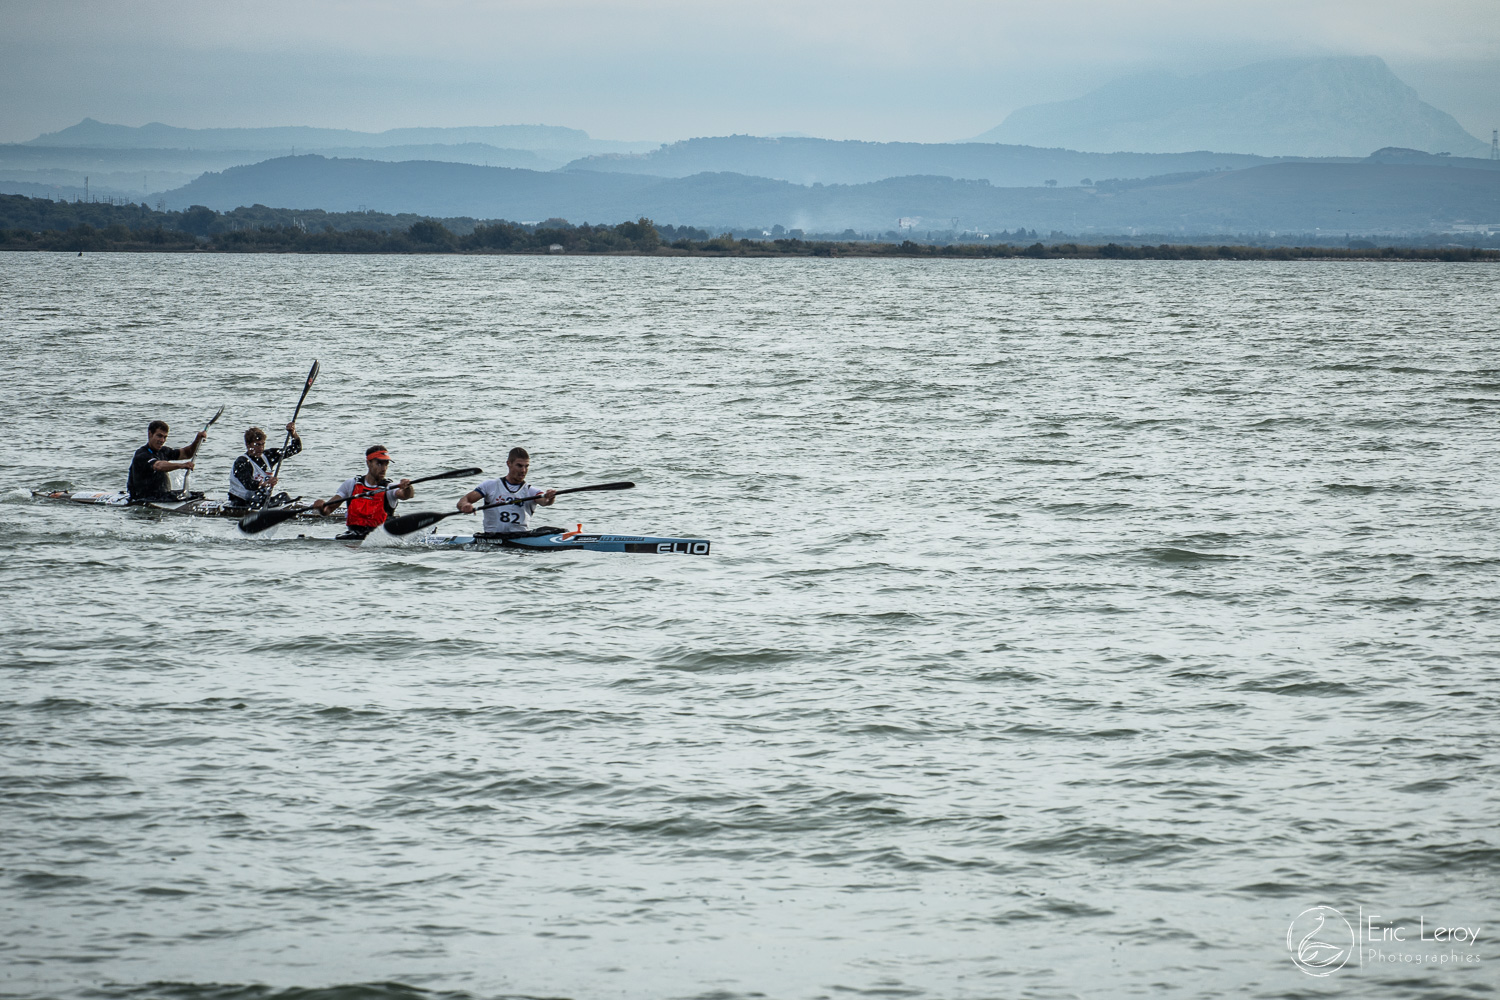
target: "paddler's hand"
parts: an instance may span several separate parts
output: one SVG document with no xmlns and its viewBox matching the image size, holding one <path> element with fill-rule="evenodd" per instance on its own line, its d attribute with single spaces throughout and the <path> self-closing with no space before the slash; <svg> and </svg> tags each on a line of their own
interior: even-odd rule
<svg viewBox="0 0 1500 1000">
<path fill-rule="evenodd" d="M 550 489 L 541 494 L 537 501 L 540 506 L 551 506 L 554 502 L 557 491 L 554 489 Z"/>
<path fill-rule="evenodd" d="M 207 438 L 207 432 L 203 430 L 199 430 L 196 435 L 193 444 L 195 446 Z"/>
<path fill-rule="evenodd" d="M 189 460 L 181 464 L 181 468 L 188 470 L 193 470 L 195 467 L 195 460 Z"/>
<path fill-rule="evenodd" d="M 415 492 L 414 488 L 409 478 L 403 478 L 398 485 L 397 494 L 400 499 L 410 499 L 414 496 Z"/>
<path fill-rule="evenodd" d="M 324 502 L 321 500 L 315 500 L 311 505 L 311 509 L 317 514 L 321 516 L 326 514 L 324 507 Z"/>
<path fill-rule="evenodd" d="M 295 422 L 289 422 L 285 428 L 288 433 L 294 437 L 296 436 Z"/>
<path fill-rule="evenodd" d="M 277 484 L 279 480 L 279 476 L 271 476 L 269 480 L 269 486 L 273 487 Z"/>
<path fill-rule="evenodd" d="M 475 510 L 475 506 L 464 498 L 460 498 L 457 503 L 457 509 L 464 514 L 472 514 Z"/>
</svg>

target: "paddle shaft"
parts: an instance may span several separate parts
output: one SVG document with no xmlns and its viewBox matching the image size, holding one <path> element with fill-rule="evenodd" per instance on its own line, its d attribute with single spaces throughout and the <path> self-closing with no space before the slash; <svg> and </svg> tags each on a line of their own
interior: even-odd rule
<svg viewBox="0 0 1500 1000">
<path fill-rule="evenodd" d="M 241 519 L 238 523 L 240 530 L 248 534 L 259 533 L 300 514 L 315 509 L 310 505 L 297 508 L 287 507 L 256 511 Z M 467 468 L 440 473 L 411 480 L 410 484 L 446 479 L 472 476 L 483 474 L 480 468 Z M 334 497 L 334 502 L 323 506 L 322 513 L 327 514 L 350 498 Z"/>
<path fill-rule="evenodd" d="M 295 409 L 293 416 L 289 424 L 295 424 L 301 408 L 319 372 L 320 363 L 315 360 L 309 372 L 305 385 Z M 272 478 L 279 476 L 279 470 L 292 436 L 292 432 L 288 429 L 283 446 L 272 471 Z"/>
<path fill-rule="evenodd" d="M 477 468 L 454 470 L 447 472 L 413 479 L 409 481 L 410 486 L 424 482 L 482 474 L 482 470 Z M 336 508 L 343 503 L 353 498 L 335 497 L 333 504 L 324 504 L 324 513 Z M 391 488 L 397 484 L 391 484 L 387 489 Z"/>
<path fill-rule="evenodd" d="M 210 427 L 217 421 L 224 411 L 225 407 L 222 405 L 214 416 L 209 419 L 204 426 L 203 433 L 206 434 Z M 185 496 L 188 494 L 188 488 L 189 480 L 192 470 L 187 468 L 184 472 L 182 491 Z M 195 461 L 198 454 L 197 450 L 194 450 L 193 458 Z"/>
<path fill-rule="evenodd" d="M 560 496 L 565 494 L 588 491 L 609 491 L 629 489 L 634 488 L 634 482 L 614 482 L 609 483 L 561 489 L 553 491 L 553 496 Z M 507 499 L 494 501 L 483 506 L 474 508 L 476 511 L 504 505 L 516 505 L 538 501 L 541 497 L 541 494 L 527 498 Z"/>
<path fill-rule="evenodd" d="M 399 516 L 387 520 L 384 525 L 387 532 L 393 535 L 405 535 L 430 526 L 445 518 L 470 512 L 456 510 L 448 512 L 425 512 Z M 568 493 L 630 489 L 635 485 L 629 482 L 617 482 L 580 487 L 568 488 L 554 491 L 554 497 Z M 542 498 L 538 496 L 497 500 L 473 508 L 472 513 L 497 507 L 535 502 Z"/>
</svg>

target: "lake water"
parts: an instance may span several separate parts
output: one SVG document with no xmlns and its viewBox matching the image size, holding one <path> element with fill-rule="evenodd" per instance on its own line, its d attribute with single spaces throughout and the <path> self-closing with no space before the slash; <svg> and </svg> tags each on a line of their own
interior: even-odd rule
<svg viewBox="0 0 1500 1000">
<path fill-rule="evenodd" d="M 1480 997 L 1500 991 L 1500 357 L 1500 269 L 1466 264 L 41 255 L 0 255 L 0 320 L 8 346 L 0 390 L 4 657 L 0 661 L 0 994 L 23 997 L 362 1000 L 435 994 L 588 998 Z M 221 491 L 244 427 L 284 425 L 314 357 L 323 371 L 299 419 L 307 449 L 282 471 L 291 492 L 327 496 L 379 441 L 407 477 L 473 464 L 498 473 L 512 444 L 532 451 L 531 481 L 553 488 L 630 478 L 637 490 L 562 497 L 546 520 L 596 530 L 712 538 L 709 557 L 382 550 L 238 536 L 233 523 L 33 501 L 36 487 L 119 488 L 149 419 L 168 419 L 178 445 L 225 403 L 192 485 Z M 463 483 L 429 483 L 407 510 L 450 508 Z M 1478 928 L 1476 942 L 1432 941 L 1435 928 Z"/>
</svg>

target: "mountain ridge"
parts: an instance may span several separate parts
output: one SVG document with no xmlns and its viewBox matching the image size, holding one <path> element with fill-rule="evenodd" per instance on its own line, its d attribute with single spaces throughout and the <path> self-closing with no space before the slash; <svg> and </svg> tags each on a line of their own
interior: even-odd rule
<svg viewBox="0 0 1500 1000">
<path fill-rule="evenodd" d="M 1398 146 L 1462 156 L 1486 156 L 1489 146 L 1463 129 L 1453 117 L 1423 101 L 1376 56 L 1349 56 L 1274 60 L 1182 78 L 1158 71 L 1119 79 L 1072 100 L 1032 105 L 1014 111 L 998 126 L 976 137 L 976 141 L 1064 147 L 1095 152 L 1122 150 L 1163 153 L 1205 148 L 1247 154 L 1314 157 L 1362 156 L 1379 147 Z"/>
<path fill-rule="evenodd" d="M 298 155 L 206 175 L 161 197 L 174 209 L 199 204 L 222 211 L 256 204 L 335 211 L 369 209 L 436 216 L 610 222 L 643 216 L 674 225 L 745 227 L 773 225 L 823 232 L 852 228 L 881 232 L 897 228 L 897 219 L 926 219 L 932 228 L 1010 229 L 1017 226 L 1080 233 L 1138 228 L 1164 232 L 1230 232 L 1335 230 L 1345 232 L 1437 231 L 1455 221 L 1500 221 L 1500 171 L 1418 163 L 1271 163 L 1233 171 L 1215 171 L 1085 187 L 998 188 L 985 181 L 926 176 L 890 178 L 868 184 L 803 187 L 784 181 L 726 173 L 704 173 L 681 178 L 574 171 L 548 172 L 425 161 L 385 162 Z"/>
</svg>

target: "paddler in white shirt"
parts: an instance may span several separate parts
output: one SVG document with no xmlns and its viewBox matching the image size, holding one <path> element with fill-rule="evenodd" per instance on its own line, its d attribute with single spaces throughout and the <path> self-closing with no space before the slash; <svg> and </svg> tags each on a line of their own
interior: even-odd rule
<svg viewBox="0 0 1500 1000">
<path fill-rule="evenodd" d="M 523 501 L 509 503 L 483 510 L 483 529 L 485 534 L 518 534 L 528 531 L 530 514 L 536 506 L 550 506 L 555 502 L 556 490 L 543 490 L 526 482 L 529 466 L 529 454 L 523 447 L 513 447 L 507 457 L 507 472 L 504 477 L 486 480 L 458 500 L 457 508 L 464 513 L 473 513 L 477 505 L 509 501 Z"/>
<path fill-rule="evenodd" d="M 301 452 L 302 443 L 293 423 L 287 423 L 286 428 L 290 441 L 286 449 L 266 449 L 266 432 L 258 427 L 251 427 L 245 433 L 246 450 L 234 463 L 229 480 L 228 491 L 236 506 L 256 510 L 273 505 L 273 501 L 284 502 L 285 494 L 278 498 L 272 498 L 272 490 L 277 485 L 279 477 L 273 474 L 273 469 L 286 459 Z"/>
</svg>

